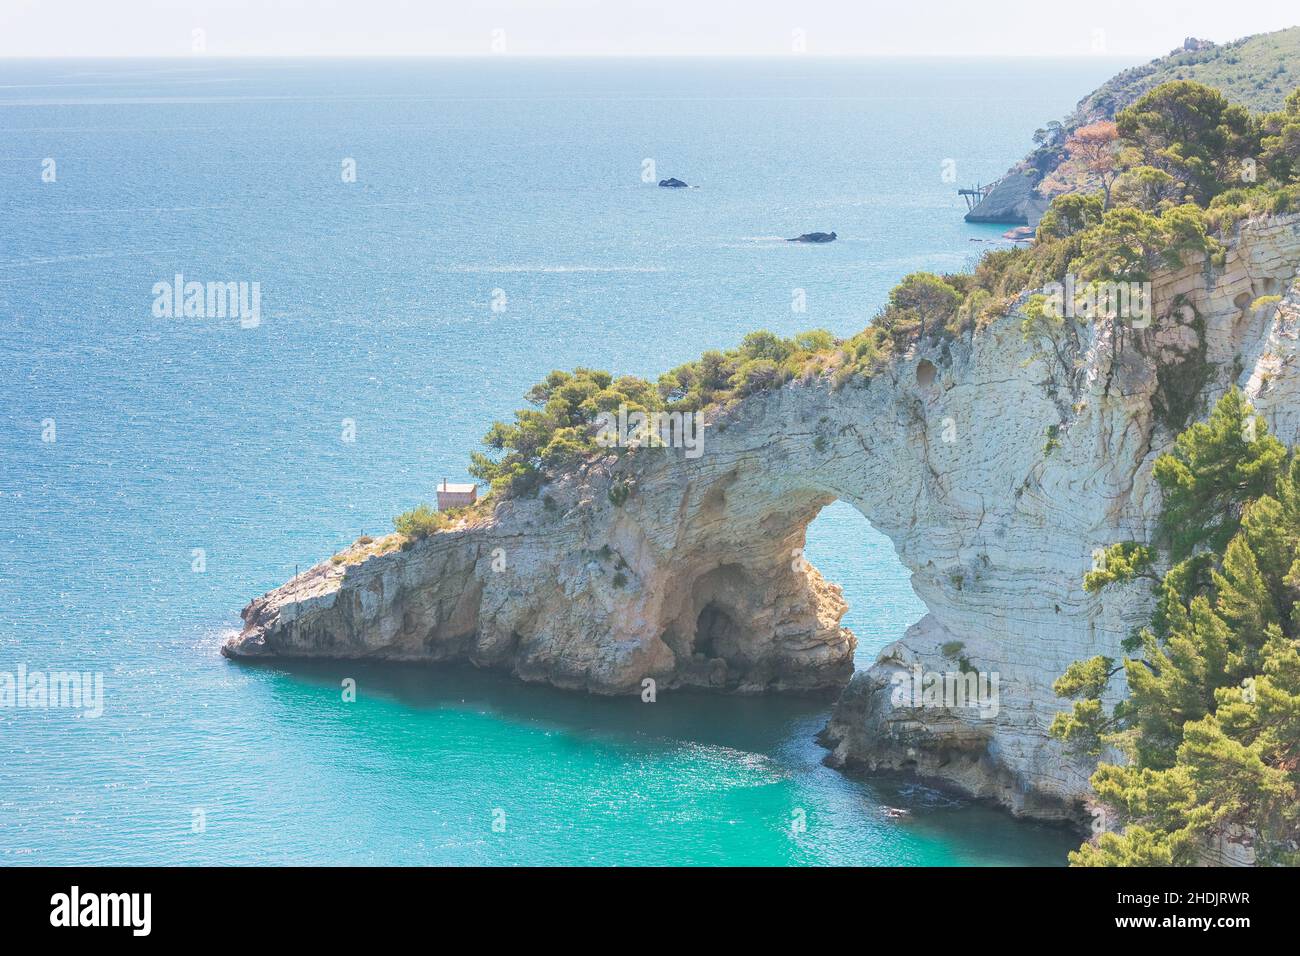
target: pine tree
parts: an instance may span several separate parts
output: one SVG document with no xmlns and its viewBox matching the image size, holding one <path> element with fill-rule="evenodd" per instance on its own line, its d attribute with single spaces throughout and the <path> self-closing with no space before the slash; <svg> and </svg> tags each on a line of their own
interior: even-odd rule
<svg viewBox="0 0 1300 956">
<path fill-rule="evenodd" d="M 1071 711 L 1057 715 L 1051 731 L 1059 740 L 1095 755 L 1112 743 L 1128 756 L 1125 764 L 1100 763 L 1090 782 L 1099 799 L 1116 811 L 1123 825 L 1070 854 L 1073 866 L 1194 864 L 1207 836 L 1236 826 L 1254 835 L 1257 859 L 1266 863 L 1300 863 L 1300 558 L 1300 457 L 1289 455 L 1235 389 L 1218 403 L 1207 422 L 1193 426 L 1177 438 L 1173 452 L 1158 459 L 1155 471 L 1164 493 L 1160 538 L 1174 563 L 1160 579 L 1152 622 L 1136 636 L 1142 653 L 1122 661 L 1130 697 L 1108 712 L 1100 700 L 1117 668 L 1104 656 L 1074 663 L 1054 685 L 1058 695 L 1075 700 Z M 1130 541 L 1107 550 L 1119 560 L 1089 575 L 1090 590 L 1101 591 L 1114 582 L 1149 575 L 1155 556 Z"/>
</svg>

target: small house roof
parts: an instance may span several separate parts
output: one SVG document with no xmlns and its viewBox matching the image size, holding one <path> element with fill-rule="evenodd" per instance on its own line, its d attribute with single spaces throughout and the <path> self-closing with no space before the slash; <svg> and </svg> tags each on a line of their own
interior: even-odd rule
<svg viewBox="0 0 1300 956">
<path fill-rule="evenodd" d="M 467 494 L 474 492 L 477 488 L 476 484 L 470 483 L 452 483 L 442 482 L 437 487 L 437 491 L 454 493 Z"/>
</svg>

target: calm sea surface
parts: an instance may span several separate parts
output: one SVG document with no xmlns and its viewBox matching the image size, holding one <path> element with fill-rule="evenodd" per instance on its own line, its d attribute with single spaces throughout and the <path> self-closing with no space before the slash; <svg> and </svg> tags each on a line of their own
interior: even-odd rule
<svg viewBox="0 0 1300 956">
<path fill-rule="evenodd" d="M 104 716 L 0 707 L 0 863 L 1008 864 L 1061 862 L 1075 838 L 913 786 L 853 780 L 819 765 L 826 701 L 662 694 L 657 704 L 584 698 L 465 669 L 232 665 L 216 652 L 247 600 L 432 494 L 437 477 L 458 478 L 481 433 L 549 369 L 587 365 L 650 376 L 760 326 L 785 334 L 819 325 L 843 336 L 861 328 L 905 272 L 965 268 L 1003 228 L 965 225 L 956 186 L 990 181 L 1029 145 L 1029 134 L 1123 65 L 1111 60 L 477 60 L 0 62 L 0 669 L 102 671 Z M 846 505 L 828 507 L 810 529 L 809 558 L 846 590 L 862 667 L 923 612 L 888 542 Z M 261 323 L 154 317 L 152 286 L 181 273 L 188 279 L 260 282 Z M 833 228 L 841 239 L 830 246 L 788 245 L 779 238 Z M 698 189 L 664 191 L 641 181 L 649 160 L 656 177 L 678 176 Z M 357 678 L 358 701 L 340 702 L 341 677 Z M 904 821 L 885 818 L 882 804 L 913 809 Z"/>
</svg>

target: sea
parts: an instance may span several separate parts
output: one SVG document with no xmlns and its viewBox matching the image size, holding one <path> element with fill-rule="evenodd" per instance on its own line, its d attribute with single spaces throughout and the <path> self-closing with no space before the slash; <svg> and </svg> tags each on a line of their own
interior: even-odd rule
<svg viewBox="0 0 1300 956">
<path fill-rule="evenodd" d="M 102 690 L 99 709 L 0 702 L 0 864 L 675 865 L 1061 865 L 1079 837 L 901 778 L 854 778 L 826 767 L 814 737 L 829 716 L 829 699 L 661 693 L 654 704 L 572 694 L 465 667 L 231 663 L 217 652 L 250 599 L 433 495 L 437 480 L 467 480 L 467 458 L 493 420 L 509 417 L 530 385 L 552 369 L 585 366 L 650 377 L 754 330 L 856 332 L 869 323 L 897 279 L 914 270 L 967 270 L 1007 227 L 967 225 L 958 188 L 990 182 L 1030 147 L 1032 133 L 1126 64 L 1112 59 L 717 58 L 0 60 L 0 677 L 74 671 Z M 809 527 L 808 558 L 845 591 L 861 669 L 925 612 L 889 542 L 846 503 L 833 503 Z M 239 284 L 254 307 L 234 316 L 185 316 L 163 306 L 175 280 Z M 834 244 L 793 244 L 786 237 L 834 229 Z M 670 176 L 691 188 L 658 188 Z"/>
</svg>

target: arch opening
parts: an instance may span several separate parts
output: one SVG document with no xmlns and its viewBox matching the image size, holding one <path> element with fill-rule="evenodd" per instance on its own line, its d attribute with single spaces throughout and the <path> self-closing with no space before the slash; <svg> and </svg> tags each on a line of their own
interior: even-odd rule
<svg viewBox="0 0 1300 956">
<path fill-rule="evenodd" d="M 856 668 L 871 665 L 882 646 L 898 639 L 925 611 L 890 540 L 874 529 L 863 513 L 828 487 L 792 481 L 766 487 L 777 506 L 755 510 L 751 496 L 735 521 L 705 523 L 706 533 L 679 556 L 677 584 L 665 588 L 656 630 L 679 686 L 725 687 L 744 691 L 821 689 L 844 686 Z"/>
<path fill-rule="evenodd" d="M 823 508 L 806 527 L 804 553 L 808 561 L 817 568 L 826 580 L 840 586 L 848 609 L 840 623 L 856 635 L 855 669 L 862 669 L 874 662 L 882 649 L 903 636 L 907 629 L 925 615 L 927 608 L 913 589 L 910 573 L 900 560 L 891 540 L 875 528 L 857 508 L 843 499 L 837 499 Z"/>
</svg>

